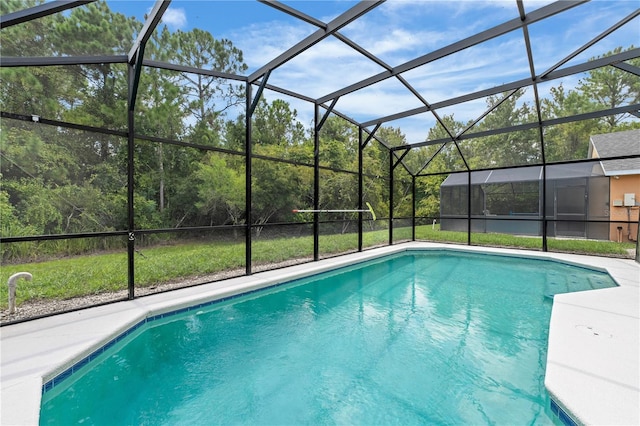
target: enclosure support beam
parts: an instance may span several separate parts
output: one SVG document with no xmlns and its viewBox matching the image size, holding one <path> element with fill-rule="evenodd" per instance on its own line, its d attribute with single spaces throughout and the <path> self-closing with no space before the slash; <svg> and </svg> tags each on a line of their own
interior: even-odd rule
<svg viewBox="0 0 640 426">
<path fill-rule="evenodd" d="M 382 3 L 380 0 L 374 1 L 362 1 L 357 4 L 327 24 L 325 28 L 318 30 L 301 41 L 250 75 L 248 78 L 250 82 L 255 81 L 269 69 L 274 69 L 285 63 L 334 33 Z M 326 100 L 319 103 L 323 103 L 329 100 Z"/>
<path fill-rule="evenodd" d="M 546 205 L 546 158 L 544 134 L 544 128 L 541 124 L 538 128 L 540 144 L 542 164 L 542 200 L 541 204 L 542 216 L 542 248 L 544 252 L 548 252 L 547 239 Z M 534 94 L 535 94 L 539 120 L 542 124 L 542 115 L 537 85 L 534 85 Z"/>
<path fill-rule="evenodd" d="M 135 65 L 131 65 L 133 70 L 133 72 L 129 74 L 129 89 L 128 96 L 129 94 L 128 102 L 129 110 L 132 111 L 135 109 L 135 105 L 137 97 L 138 88 L 141 74 L 142 66 L 142 59 L 144 55 L 144 45 L 142 45 L 138 51 L 138 58 L 135 62 Z"/>
<path fill-rule="evenodd" d="M 130 104 L 127 110 L 128 118 L 127 166 L 127 224 L 128 231 L 127 250 L 128 272 L 128 299 L 132 300 L 135 296 L 135 234 L 134 205 L 134 186 L 135 166 L 134 157 L 135 151 L 134 147 L 135 143 L 135 133 L 134 108 Z M 130 82 L 135 71 L 132 65 L 128 65 L 128 71 Z M 131 90 L 131 85 L 128 89 Z"/>
<path fill-rule="evenodd" d="M 390 159 L 390 224 L 389 245 L 393 244 L 393 210 L 394 206 L 393 204 L 394 194 L 393 187 L 394 189 L 393 178 L 395 169 L 401 164 L 412 177 L 412 199 L 413 203 L 412 210 L 412 240 L 415 240 L 415 199 L 416 195 L 415 184 L 415 177 L 402 161 L 407 154 L 412 150 L 407 148 L 394 162 L 395 155 L 393 151 L 389 151 Z"/>
<path fill-rule="evenodd" d="M 412 176 L 412 241 L 416 241 L 416 176 Z"/>
<path fill-rule="evenodd" d="M 272 0 L 257 0 L 260 2 L 283 12 L 303 21 L 323 29 L 327 29 L 327 24 L 297 10 L 289 6 L 278 1 Z"/>
<path fill-rule="evenodd" d="M 319 135 L 321 126 L 319 126 L 320 116 L 320 108 L 318 103 L 314 103 L 314 108 L 314 187 L 314 192 L 313 209 L 317 211 L 314 212 L 313 231 L 313 255 L 316 262 L 319 258 L 319 215 L 318 210 L 320 210 L 319 200 L 320 192 L 319 154 L 320 150 L 320 140 Z"/>
<path fill-rule="evenodd" d="M 362 148 L 365 148 L 368 144 L 374 137 L 374 136 L 377 131 L 381 126 L 381 124 L 377 123 L 373 130 L 369 133 L 368 137 L 363 141 L 361 140 L 360 142 L 362 146 Z M 364 128 L 363 126 L 359 126 L 359 127 L 362 131 Z"/>
<path fill-rule="evenodd" d="M 152 9 L 142 28 L 138 34 L 138 36 L 128 54 L 128 61 L 131 65 L 135 62 L 138 56 L 142 56 L 140 52 L 139 53 L 141 47 L 143 48 L 151 37 L 153 32 L 161 20 L 164 13 L 169 6 L 172 0 L 157 0 Z"/>
<path fill-rule="evenodd" d="M 406 149 L 395 162 L 393 161 L 394 155 L 393 151 L 392 153 L 391 151 L 390 153 L 392 160 L 392 168 L 395 169 L 401 162 L 404 158 L 411 150 L 412 149 Z"/>
<path fill-rule="evenodd" d="M 134 74 L 130 75 L 129 96 L 129 107 L 132 112 L 134 110 L 142 67 L 143 66 L 144 52 L 147 43 L 156 27 L 159 23 L 165 11 L 172 0 L 157 0 L 151 12 L 132 47 L 128 54 L 128 64 L 134 65 Z"/>
<path fill-rule="evenodd" d="M 538 77 L 542 80 L 552 72 L 578 55 L 597 43 L 621 27 L 634 19 L 640 15 L 640 9 L 636 9 L 636 10 L 626 17 L 596 37 L 591 40 L 587 43 L 579 48 L 544 72 Z"/>
<path fill-rule="evenodd" d="M 252 275 L 252 187 L 251 183 L 252 167 L 252 116 L 251 112 L 252 98 L 252 84 L 246 83 L 246 104 L 245 131 L 245 220 L 246 224 L 245 231 L 245 261 L 246 275 Z"/>
<path fill-rule="evenodd" d="M 32 20 L 47 16 L 96 1 L 97 0 L 59 0 L 42 4 L 26 9 L 0 16 L 0 29 L 19 24 Z"/>
<path fill-rule="evenodd" d="M 640 76 L 640 68 L 627 63 L 621 63 L 616 63 L 611 65 L 621 70 L 628 72 L 637 76 Z"/>
<path fill-rule="evenodd" d="M 468 196 L 467 201 L 467 245 L 471 245 L 471 233 L 472 229 L 471 212 L 471 208 L 472 204 L 471 201 L 472 183 L 471 174 L 471 170 L 468 170 L 467 173 L 468 178 L 467 187 Z"/>
<path fill-rule="evenodd" d="M 547 251 L 546 209 L 546 159 L 544 145 L 544 137 L 542 113 L 540 98 L 538 88 L 538 80 L 536 76 L 532 50 L 530 38 L 527 25 L 523 25 L 523 34 L 527 52 L 531 78 L 533 82 L 534 99 L 535 103 L 538 125 L 538 131 L 540 147 L 540 153 L 543 165 L 542 168 L 542 175 L 544 179 L 542 185 L 542 192 L 539 191 L 539 197 L 542 196 L 542 200 L 539 201 L 539 208 L 542 212 L 542 233 L 542 247 L 543 251 Z M 518 0 L 517 5 L 522 19 L 525 19 L 524 5 L 522 0 Z M 547 74 L 559 66 L 565 62 L 557 63 L 555 68 L 550 69 Z M 515 90 L 512 94 L 516 92 Z"/>
<path fill-rule="evenodd" d="M 316 131 L 319 132 L 323 126 L 325 122 L 326 121 L 333 110 L 339 98 L 335 98 L 330 105 L 326 110 L 324 114 L 320 120 L 316 125 Z"/>
<path fill-rule="evenodd" d="M 128 216 L 128 235 L 129 289 L 129 299 L 135 298 L 135 276 L 134 272 L 135 264 L 134 258 L 135 254 L 135 235 L 134 231 L 135 227 L 134 216 L 134 158 L 135 130 L 134 113 L 144 54 L 146 44 L 159 22 L 164 12 L 168 7 L 170 0 L 158 0 L 139 34 L 137 39 L 128 55 L 128 75 L 129 79 L 128 90 L 128 205 L 129 209 Z"/>
<path fill-rule="evenodd" d="M 362 127 L 358 127 L 358 140 L 359 144 L 358 151 L 358 209 L 361 210 L 358 214 L 358 250 L 360 253 L 363 249 L 363 214 L 362 210 L 364 209 L 363 198 L 363 191 L 364 187 L 363 182 L 363 154 L 366 143 L 363 143 L 363 136 L 364 131 Z"/>
<path fill-rule="evenodd" d="M 441 152 L 448 142 L 443 142 L 441 146 L 437 149 L 435 153 L 434 152 L 431 156 L 422 166 L 415 174 L 415 176 L 419 176 L 424 170 L 424 169 L 428 167 L 432 160 Z"/>
<path fill-rule="evenodd" d="M 549 81 L 590 71 L 599 68 L 636 58 L 640 55 L 640 48 L 634 48 L 617 54 L 593 60 L 589 60 L 580 64 L 570 66 L 556 70 L 542 78 L 539 76 L 535 78 L 539 81 Z M 504 92 L 512 89 L 525 87 L 531 84 L 531 79 L 528 78 L 472 93 L 440 102 L 432 104 L 432 108 L 438 109 L 466 102 L 472 100 L 479 99 Z"/>
<path fill-rule="evenodd" d="M 365 127 L 379 123 L 383 123 L 424 113 L 432 109 L 436 110 L 479 99 L 516 89 L 527 87 L 532 84 L 531 78 L 524 79 L 482 90 L 472 93 L 431 104 L 430 107 L 424 106 L 398 113 L 362 122 L 361 125 Z M 543 79 L 538 76 L 536 80 L 543 81 L 549 81 L 578 74 L 609 65 L 616 65 L 628 60 L 636 58 L 640 55 L 640 48 L 634 48 L 617 54 L 593 60 L 587 61 L 581 64 L 564 68 L 551 72 Z"/>
<path fill-rule="evenodd" d="M 459 140 L 461 136 L 472 128 L 479 122 L 488 115 L 495 110 L 502 104 L 520 89 L 515 89 L 503 96 L 502 99 L 487 109 L 478 117 L 456 135 L 456 139 Z"/>
<path fill-rule="evenodd" d="M 248 81 L 246 77 L 234 74 L 219 71 L 211 69 L 204 69 L 190 66 L 154 60 L 146 59 L 142 61 L 145 67 L 150 67 L 165 70 L 179 71 L 185 73 L 191 73 L 201 75 L 209 76 L 244 82 Z"/>
<path fill-rule="evenodd" d="M 106 129 L 74 123 L 70 123 L 56 120 L 49 119 L 32 114 L 28 115 L 12 113 L 4 111 L 0 111 L 0 118 L 4 118 L 29 122 L 34 122 L 36 119 L 38 123 L 53 126 L 64 128 L 68 128 L 91 132 L 112 135 L 124 138 L 128 135 L 128 131 Z"/>
<path fill-rule="evenodd" d="M 266 85 L 271 72 L 270 70 L 267 70 L 264 75 L 261 82 L 254 99 L 250 106 L 248 107 L 247 114 L 248 116 L 252 116 L 258 104 L 263 92 Z"/>
<path fill-rule="evenodd" d="M 390 207 L 389 218 L 389 245 L 393 245 L 393 237 L 394 205 L 394 173 L 397 166 L 401 164 L 409 174 L 413 175 L 406 166 L 402 162 L 403 158 L 412 150 L 407 149 L 395 160 L 395 155 L 393 151 L 389 151 L 390 163 L 390 192 L 389 190 L 390 198 L 389 203 Z M 415 186 L 413 189 L 414 197 L 415 200 Z M 415 209 L 413 215 L 415 220 Z M 414 238 L 415 236 L 415 229 L 414 230 Z M 414 179 L 414 185 L 415 183 L 415 177 Z M 415 228 L 415 222 L 413 227 Z"/>
<path fill-rule="evenodd" d="M 127 63 L 128 59 L 127 55 L 98 55 L 94 56 L 75 56 L 53 57 L 0 57 L 0 63 L 2 67 L 17 67 L 40 66 L 80 65 L 93 64 L 98 64 Z"/>
<path fill-rule="evenodd" d="M 390 151 L 389 154 L 389 242 L 388 240 L 389 245 L 393 245 L 393 235 L 394 203 L 394 157 L 393 152 Z"/>
<path fill-rule="evenodd" d="M 476 132 L 471 135 L 462 135 L 455 138 L 454 142 L 470 139 L 532 129 L 540 126 L 547 127 L 567 123 L 593 119 L 613 115 L 627 113 L 632 114 L 640 110 L 640 104 L 629 105 L 603 110 L 580 114 L 548 120 L 544 120 L 540 122 L 534 122 L 497 129 L 487 130 L 489 131 Z M 427 146 L 451 142 L 450 138 L 443 138 L 441 139 L 411 144 L 412 149 L 418 148 L 423 146 Z M 405 149 L 404 145 L 391 148 L 392 152 Z"/>
<path fill-rule="evenodd" d="M 542 248 L 544 252 L 548 252 L 547 236 L 548 238 L 546 203 L 547 185 L 546 168 L 546 164 L 543 164 L 542 169 L 542 241 Z"/>
</svg>

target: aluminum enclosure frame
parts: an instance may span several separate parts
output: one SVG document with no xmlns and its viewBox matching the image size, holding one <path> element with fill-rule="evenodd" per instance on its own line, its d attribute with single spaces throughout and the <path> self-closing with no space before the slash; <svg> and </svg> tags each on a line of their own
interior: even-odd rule
<svg viewBox="0 0 640 426">
<path fill-rule="evenodd" d="M 412 172 L 403 160 L 410 151 L 425 146 L 455 144 L 468 173 L 483 169 L 472 169 L 458 145 L 460 141 L 486 136 L 537 128 L 542 147 L 542 162 L 522 166 L 542 165 L 544 171 L 549 163 L 545 157 L 543 129 L 549 126 L 626 113 L 640 117 L 640 103 L 549 120 L 542 119 L 538 84 L 604 67 L 612 67 L 640 77 L 640 69 L 624 62 L 640 57 L 640 47 L 606 57 L 562 68 L 571 60 L 599 41 L 640 16 L 639 8 L 543 72 L 536 72 L 528 29 L 531 25 L 585 4 L 587 0 L 557 1 L 526 13 L 522 0 L 514 0 L 520 14 L 513 19 L 394 67 L 342 34 L 340 30 L 383 4 L 385 0 L 361 1 L 329 22 L 323 22 L 300 11 L 294 7 L 275 0 L 258 0 L 271 8 L 314 26 L 317 30 L 250 74 L 239 75 L 144 59 L 145 46 L 170 4 L 171 0 L 157 0 L 141 30 L 127 54 L 111 55 L 55 57 L 0 57 L 0 67 L 58 66 L 88 64 L 129 64 L 129 112 L 126 132 L 64 123 L 42 117 L 40 124 L 74 128 L 128 137 L 128 230 L 110 233 L 0 238 L 0 242 L 32 241 L 102 235 L 124 235 L 128 236 L 129 298 L 135 298 L 134 261 L 136 234 L 151 232 L 138 230 L 134 221 L 133 205 L 134 185 L 133 152 L 136 139 L 178 144 L 245 156 L 246 190 L 246 223 L 244 227 L 246 239 L 246 275 L 252 274 L 252 231 L 251 176 L 252 159 L 265 159 L 287 163 L 288 161 L 261 156 L 252 152 L 252 116 L 264 88 L 314 104 L 314 164 L 302 164 L 314 169 L 314 209 L 319 208 L 319 170 L 326 169 L 358 175 L 359 210 L 363 208 L 363 152 L 372 140 L 389 150 L 389 244 L 394 244 L 394 172 L 400 166 L 410 175 L 413 195 L 412 236 L 415 240 L 416 212 L 415 188 L 417 178 L 434 175 L 423 172 L 433 158 L 429 159 L 417 172 Z M 246 100 L 245 111 L 245 151 L 241 153 L 137 134 L 134 113 L 142 67 L 149 67 L 223 78 L 240 82 L 245 85 Z M 433 103 L 404 77 L 403 73 L 495 38 L 514 31 L 521 31 L 527 50 L 530 77 Z M 268 81 L 270 74 L 286 63 L 326 38 L 335 38 L 384 70 L 377 74 L 317 98 L 276 86 Z M 411 92 L 422 106 L 360 122 L 335 109 L 339 98 L 389 79 L 394 79 Z M 331 114 L 341 117 L 358 128 L 358 172 L 321 167 L 319 136 L 326 119 Z M 538 121 L 472 134 L 467 131 L 517 91 L 529 87 L 533 88 Z M 408 145 L 392 146 L 376 134 L 383 124 L 429 112 L 448 134 L 447 138 L 422 141 Z M 442 109 L 507 92 L 500 103 L 488 109 L 464 130 L 456 134 L 447 128 L 439 114 Z M 6 28 L 82 6 L 96 0 L 57 0 L 0 17 L 0 29 Z M 313 218 L 314 260 L 319 260 L 319 234 L 320 216 L 316 213 Z M 362 252 L 363 216 L 361 212 L 358 217 L 358 250 Z M 27 116 L 4 110 L 1 117 L 28 121 Z M 468 244 L 471 244 L 471 217 L 469 208 Z M 547 238 L 544 234 L 542 250 L 547 251 Z M 546 231 L 546 217 L 542 227 Z M 472 195 L 469 190 L 469 207 Z"/>
</svg>

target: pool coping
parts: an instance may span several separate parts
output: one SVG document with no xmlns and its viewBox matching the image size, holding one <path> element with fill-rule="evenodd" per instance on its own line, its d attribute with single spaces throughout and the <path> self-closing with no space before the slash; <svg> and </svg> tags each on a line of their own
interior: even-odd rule
<svg viewBox="0 0 640 426">
<path fill-rule="evenodd" d="M 106 344 L 115 336 L 125 332 L 131 327 L 151 316 L 169 312 L 195 304 L 224 298 L 387 255 L 414 249 L 438 249 L 466 251 L 558 260 L 566 263 L 606 270 L 620 286 L 615 288 L 555 295 L 551 318 L 545 384 L 557 408 L 577 424 L 640 424 L 640 265 L 631 260 L 567 254 L 431 243 L 414 242 L 394 245 L 255 274 L 149 296 L 7 326 L 0 327 L 0 424 L 38 424 L 43 384 Z"/>
</svg>

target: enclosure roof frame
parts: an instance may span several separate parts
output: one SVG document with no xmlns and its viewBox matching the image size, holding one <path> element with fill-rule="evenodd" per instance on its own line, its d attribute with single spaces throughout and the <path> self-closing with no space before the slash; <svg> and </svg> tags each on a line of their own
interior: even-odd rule
<svg viewBox="0 0 640 426">
<path fill-rule="evenodd" d="M 572 59 L 640 15 L 640 8 L 635 10 L 544 71 L 536 75 L 528 31 L 530 25 L 584 4 L 590 0 L 560 0 L 526 12 L 522 0 L 515 0 L 518 8 L 518 16 L 443 47 L 393 67 L 340 32 L 345 27 L 381 5 L 387 0 L 361 0 L 329 22 L 324 22 L 278 0 L 259 0 L 257 1 L 318 29 L 249 75 L 234 74 L 145 59 L 144 48 L 172 0 L 157 0 L 126 55 L 111 55 L 52 57 L 0 57 L 2 67 L 83 65 L 105 63 L 129 63 L 135 70 L 130 80 L 133 96 L 129 103 L 134 106 L 141 68 L 146 66 L 227 79 L 260 86 L 260 91 L 267 89 L 317 105 L 335 115 L 364 130 L 373 138 L 392 151 L 400 151 L 459 140 L 481 136 L 479 132 L 467 134 L 468 128 L 458 134 L 453 134 L 440 119 L 438 110 L 467 102 L 529 87 L 534 87 L 535 105 L 539 114 L 540 104 L 537 93 L 537 84 L 585 72 L 602 67 L 611 66 L 634 75 L 640 75 L 640 68 L 624 62 L 640 56 L 640 48 L 634 48 L 579 64 L 560 68 Z M 522 28 L 532 76 L 489 88 L 431 103 L 403 77 L 403 73 Z M 267 82 L 264 76 L 330 36 L 335 38 L 385 70 L 326 95 L 315 98 Z M 364 121 L 355 120 L 335 109 L 337 100 L 344 96 L 386 80 L 394 76 L 423 106 Z M 448 139 L 414 142 L 394 148 L 374 134 L 381 124 L 430 112 L 448 134 Z M 4 28 L 92 3 L 96 0 L 57 0 L 23 10 L 0 16 L 0 28 Z M 546 121 L 540 118 L 537 123 L 522 124 L 481 133 L 489 135 L 546 126 L 624 112 L 640 117 L 638 104 Z M 478 122 L 492 110 L 491 108 L 473 122 Z"/>
</svg>

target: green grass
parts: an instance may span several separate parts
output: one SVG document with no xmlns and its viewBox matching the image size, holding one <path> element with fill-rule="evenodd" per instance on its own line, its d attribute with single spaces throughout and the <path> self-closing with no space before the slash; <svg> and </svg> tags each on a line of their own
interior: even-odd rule
<svg viewBox="0 0 640 426">
<path fill-rule="evenodd" d="M 17 298 L 18 305 L 32 299 L 66 299 L 74 297 L 123 290 L 127 289 L 127 258 L 126 251 L 78 256 L 74 256 L 39 262 L 3 265 L 0 275 L 0 308 L 6 309 L 8 305 L 6 281 L 13 273 L 25 271 L 32 273 L 34 277 L 32 282 L 22 280 L 18 283 Z M 135 260 L 135 286 L 142 287 L 245 267 L 244 243 L 220 242 L 186 242 L 178 244 L 155 246 L 141 249 Z M 254 265 L 278 263 L 290 259 L 310 258 L 313 254 L 313 240 L 311 236 L 271 239 L 257 239 L 252 245 L 252 261 Z M 548 249 L 554 251 L 625 257 L 629 256 L 625 250 L 634 248 L 634 244 L 604 241 L 548 239 Z M 510 247 L 540 250 L 543 245 L 540 237 L 521 237 L 503 234 L 472 234 L 472 245 Z M 322 257 L 357 250 L 357 234 L 352 234 L 320 236 L 319 246 Z M 438 226 L 425 225 L 416 228 L 416 238 L 420 240 L 466 244 L 468 235 L 464 232 L 440 231 Z M 364 248 L 388 243 L 388 230 L 364 232 L 363 239 Z M 394 241 L 411 239 L 411 228 L 394 229 Z"/>
<path fill-rule="evenodd" d="M 17 304 L 36 299 L 67 299 L 75 297 L 123 290 L 127 290 L 127 253 L 123 252 L 68 257 L 40 262 L 3 265 L 0 274 L 0 309 L 8 308 L 8 290 L 5 284 L 10 276 L 18 272 L 30 272 L 34 278 L 32 282 L 20 280 L 17 286 Z M 195 242 L 144 248 L 139 251 L 135 260 L 135 281 L 137 287 L 145 287 L 182 279 L 245 267 L 245 257 L 244 244 L 224 242 L 209 243 Z M 296 237 L 254 241 L 252 248 L 252 259 L 255 264 L 271 264 L 293 259 L 313 256 L 313 241 L 311 237 Z M 330 255 L 357 250 L 357 235 L 352 234 L 320 236 L 320 250 L 323 255 Z M 364 232 L 363 245 L 369 247 L 385 243 L 388 239 L 387 231 Z"/>
<path fill-rule="evenodd" d="M 636 248 L 634 243 L 619 243 L 610 241 L 594 240 L 561 239 L 547 238 L 547 247 L 549 251 L 558 252 L 565 252 L 594 255 L 607 256 L 628 257 L 628 250 Z M 470 236 L 472 245 L 516 248 L 538 250 L 542 250 L 542 237 L 515 236 L 507 234 L 475 233 Z M 437 224 L 434 229 L 429 225 L 416 227 L 416 238 L 420 240 L 450 242 L 467 244 L 467 232 L 440 231 Z"/>
<path fill-rule="evenodd" d="M 552 251 L 578 253 L 605 256 L 628 257 L 628 253 L 627 250 L 631 250 L 635 248 L 635 243 L 620 243 L 609 241 L 600 241 L 590 240 L 586 241 L 576 240 L 552 239 L 548 239 L 548 249 Z"/>
</svg>

